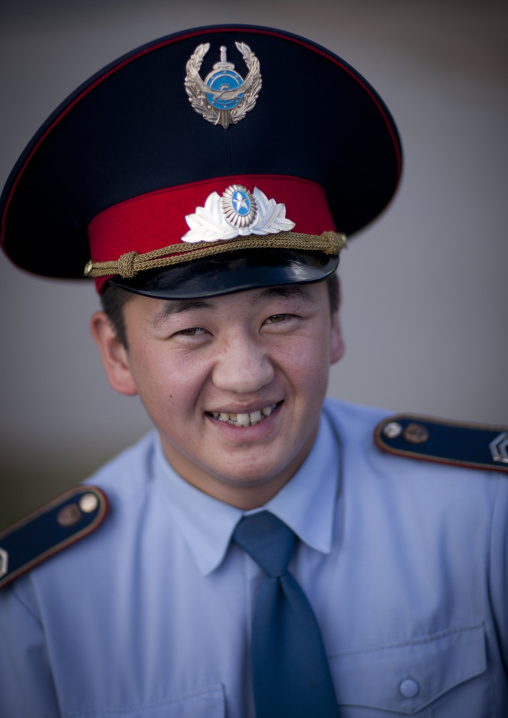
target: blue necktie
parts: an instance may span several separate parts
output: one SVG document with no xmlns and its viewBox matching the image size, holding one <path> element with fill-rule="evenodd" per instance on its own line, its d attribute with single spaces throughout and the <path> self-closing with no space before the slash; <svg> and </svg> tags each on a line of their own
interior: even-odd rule
<svg viewBox="0 0 508 718">
<path fill-rule="evenodd" d="M 294 532 L 273 514 L 265 511 L 241 518 L 232 537 L 267 574 L 260 587 L 255 604 L 252 628 L 251 655 L 254 696 L 257 718 L 338 718 L 338 710 L 333 684 L 319 628 L 311 606 L 297 582 L 287 570 L 295 538 Z"/>
</svg>

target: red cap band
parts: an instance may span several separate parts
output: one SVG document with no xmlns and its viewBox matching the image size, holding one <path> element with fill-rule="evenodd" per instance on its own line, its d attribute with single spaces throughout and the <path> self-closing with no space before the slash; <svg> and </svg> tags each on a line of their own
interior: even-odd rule
<svg viewBox="0 0 508 718">
<path fill-rule="evenodd" d="M 221 195 L 231 184 L 240 184 L 252 192 L 256 187 L 268 197 L 286 206 L 286 218 L 295 223 L 294 232 L 319 235 L 326 231 L 336 231 L 323 188 L 312 181 L 281 175 L 234 175 L 160 190 L 136 197 L 108 208 L 94 217 L 88 228 L 91 256 L 93 262 L 116 261 L 123 254 L 134 251 L 141 254 L 171 245 L 182 244 L 182 237 L 190 230 L 184 217 L 195 213 L 197 207 L 203 207 L 209 195 L 214 191 Z M 101 290 L 108 277 L 96 278 L 97 290 Z M 189 261 L 193 258 L 190 251 Z"/>
</svg>

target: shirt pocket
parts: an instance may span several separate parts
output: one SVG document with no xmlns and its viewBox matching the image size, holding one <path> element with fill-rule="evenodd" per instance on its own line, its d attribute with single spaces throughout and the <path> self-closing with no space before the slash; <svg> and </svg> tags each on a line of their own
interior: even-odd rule
<svg viewBox="0 0 508 718">
<path fill-rule="evenodd" d="M 385 718 L 389 715 L 410 715 L 418 713 L 418 717 L 447 718 L 458 716 L 471 716 L 486 718 L 495 716 L 490 681 L 487 669 L 484 625 L 475 625 L 453 629 L 403 642 L 380 647 L 370 650 L 339 653 L 330 656 L 330 666 L 335 685 L 342 718 L 373 718 L 377 710 Z"/>
<path fill-rule="evenodd" d="M 64 715 L 68 718 L 225 718 L 225 707 L 224 690 L 221 684 L 201 688 L 164 701 L 138 706 L 125 705 L 105 706 L 83 710 L 69 710 Z"/>
</svg>

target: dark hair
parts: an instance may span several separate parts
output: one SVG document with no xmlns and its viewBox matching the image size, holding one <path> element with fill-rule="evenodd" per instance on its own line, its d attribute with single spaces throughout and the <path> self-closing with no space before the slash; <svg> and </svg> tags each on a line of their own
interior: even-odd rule
<svg viewBox="0 0 508 718">
<path fill-rule="evenodd" d="M 340 302 L 340 280 L 338 275 L 335 271 L 332 275 L 328 276 L 326 280 L 329 299 L 330 306 L 330 310 L 332 315 L 339 310 Z"/>
<path fill-rule="evenodd" d="M 125 304 L 136 295 L 135 294 L 108 282 L 104 290 L 101 295 L 101 303 L 103 311 L 106 313 L 118 339 L 123 346 L 128 350 L 128 344 L 124 314 L 123 309 Z M 340 285 L 338 276 L 335 272 L 326 279 L 330 308 L 332 314 L 338 310 L 340 302 Z"/>
<path fill-rule="evenodd" d="M 123 309 L 126 303 L 136 295 L 109 282 L 108 281 L 100 297 L 102 308 L 109 320 L 115 332 L 117 338 L 124 347 L 128 350 L 128 344 L 126 330 L 125 319 Z"/>
</svg>

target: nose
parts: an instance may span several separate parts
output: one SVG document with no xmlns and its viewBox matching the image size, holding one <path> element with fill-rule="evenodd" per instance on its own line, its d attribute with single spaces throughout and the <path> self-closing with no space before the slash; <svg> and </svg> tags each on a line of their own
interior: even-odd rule
<svg viewBox="0 0 508 718">
<path fill-rule="evenodd" d="M 266 386 L 273 380 L 275 371 L 273 364 L 267 354 L 256 340 L 243 332 L 233 332 L 220 347 L 218 357 L 213 369 L 212 378 L 214 385 L 221 390 L 242 394 L 254 393 Z"/>
</svg>

